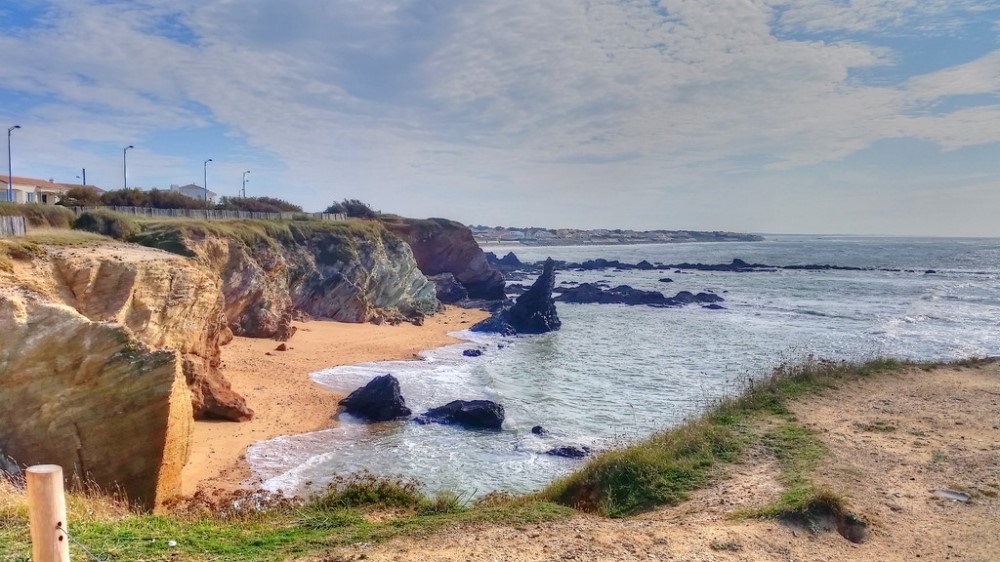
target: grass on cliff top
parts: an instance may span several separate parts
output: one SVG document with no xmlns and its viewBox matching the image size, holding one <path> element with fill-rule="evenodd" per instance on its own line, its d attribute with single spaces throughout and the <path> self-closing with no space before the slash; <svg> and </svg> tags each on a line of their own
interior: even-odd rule
<svg viewBox="0 0 1000 562">
<path fill-rule="evenodd" d="M 314 244 L 320 249 L 316 257 L 321 264 L 331 264 L 356 258 L 358 245 L 363 241 L 379 241 L 389 246 L 402 243 L 378 222 L 361 220 L 333 221 L 306 220 L 296 221 L 241 220 L 211 221 L 183 219 L 172 220 L 137 220 L 139 232 L 128 239 L 133 242 L 194 258 L 195 253 L 188 243 L 210 236 L 223 237 L 238 240 L 252 248 L 271 248 L 290 247 L 309 243 Z"/>
<path fill-rule="evenodd" d="M 110 499 L 89 495 L 71 494 L 68 499 L 69 531 L 75 541 L 71 546 L 74 560 L 88 560 L 80 544 L 102 561 L 191 560 L 216 560 L 239 561 L 277 560 L 320 555 L 336 547 L 379 542 L 402 536 L 421 536 L 442 528 L 480 523 L 509 524 L 531 524 L 571 517 L 572 510 L 549 503 L 510 498 L 486 499 L 468 508 L 457 496 L 445 494 L 430 498 L 418 493 L 416 483 L 407 480 L 378 478 L 366 473 L 342 478 L 312 500 L 279 498 L 262 493 L 241 493 L 225 496 L 197 496 L 173 504 L 169 515 L 142 514 Z M 30 561 L 27 510 L 22 491 L 9 484 L 0 483 L 0 562 Z M 176 541 L 176 547 L 168 547 L 168 541 Z"/>
<path fill-rule="evenodd" d="M 0 202 L 0 215 L 25 217 L 29 227 L 41 227 L 69 229 L 75 218 L 74 212 L 64 207 L 59 206 L 29 203 L 30 204 L 18 204 L 6 202 Z"/>
<path fill-rule="evenodd" d="M 812 487 L 807 475 L 821 451 L 807 435 L 807 430 L 793 424 L 785 426 L 775 434 L 760 434 L 758 421 L 769 416 L 788 416 L 788 403 L 799 397 L 908 365 L 892 360 L 880 359 L 861 364 L 820 361 L 778 367 L 767 379 L 748 382 L 744 391 L 738 396 L 722 399 L 701 416 L 635 444 L 598 455 L 579 470 L 554 482 L 540 493 L 539 498 L 584 510 L 615 517 L 628 515 L 661 506 L 678 504 L 685 500 L 690 492 L 710 484 L 715 470 L 720 464 L 736 462 L 751 444 L 760 443 L 774 450 L 780 459 L 783 450 L 789 458 L 786 482 L 790 493 L 783 503 L 768 513 L 773 515 L 809 504 L 821 491 Z"/>
</svg>

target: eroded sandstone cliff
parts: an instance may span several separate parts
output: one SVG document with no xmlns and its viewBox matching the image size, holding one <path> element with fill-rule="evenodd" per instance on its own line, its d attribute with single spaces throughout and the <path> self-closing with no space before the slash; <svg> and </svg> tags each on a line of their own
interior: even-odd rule
<svg viewBox="0 0 1000 562">
<path fill-rule="evenodd" d="M 137 339 L 130 329 L 119 323 L 90 319 L 67 305 L 52 303 L 37 293 L 8 286 L 0 288 L 0 325 L 3 329 L 0 347 L 0 442 L 8 455 L 24 464 L 60 464 L 69 474 L 107 490 L 122 490 L 130 500 L 151 508 L 180 491 L 181 470 L 187 459 L 193 420 L 191 396 L 183 373 L 181 352 L 170 350 L 154 351 Z"/>
</svg>

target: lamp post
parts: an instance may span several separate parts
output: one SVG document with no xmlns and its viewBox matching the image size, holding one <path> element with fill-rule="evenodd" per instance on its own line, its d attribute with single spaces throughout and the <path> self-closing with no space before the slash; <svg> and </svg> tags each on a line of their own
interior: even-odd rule
<svg viewBox="0 0 1000 562">
<path fill-rule="evenodd" d="M 22 128 L 19 125 L 15 125 L 8 128 L 8 185 L 7 202 L 13 202 L 12 175 L 11 150 L 11 135 L 13 130 Z"/>
<path fill-rule="evenodd" d="M 134 149 L 134 145 L 129 145 L 123 149 L 123 187 L 127 190 L 127 160 L 126 156 L 129 149 Z"/>
<path fill-rule="evenodd" d="M 208 190 L 207 181 L 207 164 L 214 160 L 210 158 L 205 160 L 203 164 L 204 168 L 204 176 L 203 180 L 205 193 L 206 211 L 208 210 L 209 204 Z"/>
<path fill-rule="evenodd" d="M 242 198 L 246 198 L 246 184 L 247 180 L 246 176 L 251 172 L 248 170 L 243 173 L 242 194 Z"/>
</svg>

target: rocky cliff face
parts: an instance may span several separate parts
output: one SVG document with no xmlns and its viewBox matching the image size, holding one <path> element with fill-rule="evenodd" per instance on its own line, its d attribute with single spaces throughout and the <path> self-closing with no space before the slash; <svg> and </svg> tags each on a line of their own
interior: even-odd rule
<svg viewBox="0 0 1000 562">
<path fill-rule="evenodd" d="M 438 218 L 422 220 L 388 217 L 383 222 L 388 229 L 401 238 L 411 247 L 419 268 L 425 275 L 434 276 L 450 272 L 466 289 L 470 298 L 478 299 L 499 300 L 505 299 L 503 275 L 489 265 L 483 252 L 475 240 L 470 229 L 457 222 Z"/>
<path fill-rule="evenodd" d="M 181 470 L 188 458 L 193 419 L 192 400 L 183 371 L 184 356 L 178 351 L 153 351 L 136 337 L 131 329 L 111 319 L 93 320 L 66 305 L 49 302 L 39 295 L 7 286 L 0 288 L 0 441 L 7 454 L 22 464 L 55 463 L 67 471 L 109 490 L 120 486 L 130 499 L 151 508 L 180 491 Z"/>
<path fill-rule="evenodd" d="M 386 321 L 416 321 L 438 309 L 434 286 L 420 271 L 408 246 L 376 222 L 318 223 L 311 222 L 278 224 L 248 221 L 227 226 L 170 223 L 152 226 L 138 238 L 141 243 L 193 257 L 221 277 L 227 323 L 235 334 L 256 337 L 275 337 L 283 320 L 292 315 L 301 314 L 347 322 Z"/>
</svg>

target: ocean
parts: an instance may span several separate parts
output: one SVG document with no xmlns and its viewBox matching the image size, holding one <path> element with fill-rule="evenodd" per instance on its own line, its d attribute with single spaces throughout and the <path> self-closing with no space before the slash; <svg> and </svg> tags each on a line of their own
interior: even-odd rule
<svg viewBox="0 0 1000 562">
<path fill-rule="evenodd" d="M 748 273 L 696 271 L 559 271 L 555 282 L 602 282 L 673 294 L 711 290 L 725 298 L 724 310 L 708 310 L 694 304 L 681 308 L 558 303 L 562 330 L 541 336 L 513 337 L 458 332 L 466 343 L 425 351 L 421 361 L 385 362 L 333 368 L 312 375 L 316 383 L 346 394 L 378 375 L 392 372 L 400 381 L 403 394 L 414 413 L 458 399 L 490 399 L 504 404 L 507 416 L 502 432 L 469 431 L 447 426 L 395 422 L 368 426 L 342 415 L 339 428 L 259 442 L 248 450 L 247 460 L 269 489 L 301 494 L 320 488 L 335 475 L 364 470 L 386 476 L 416 477 L 428 492 L 447 489 L 472 498 L 495 490 L 526 492 L 538 489 L 584 462 L 544 454 L 552 448 L 567 445 L 604 449 L 637 440 L 698 413 L 710 400 L 735 390 L 746 377 L 762 376 L 781 363 L 816 359 L 859 360 L 881 357 L 921 360 L 945 360 L 1000 355 L 1000 239 L 966 239 L 774 235 L 763 242 L 561 247 L 488 247 L 499 255 L 512 251 L 525 263 L 551 258 L 576 262 L 597 258 L 666 263 L 728 263 L 734 259 L 773 265 L 824 264 L 905 271 L 784 270 Z M 463 349 L 482 348 L 482 357 L 463 357 Z M 548 432 L 540 437 L 529 430 L 541 424 Z"/>
</svg>

